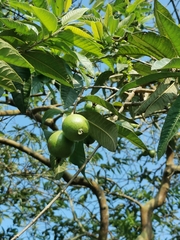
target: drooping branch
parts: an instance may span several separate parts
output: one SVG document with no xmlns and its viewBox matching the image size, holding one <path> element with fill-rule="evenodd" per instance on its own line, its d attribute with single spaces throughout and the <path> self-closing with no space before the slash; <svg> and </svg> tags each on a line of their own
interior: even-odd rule
<svg viewBox="0 0 180 240">
<path fill-rule="evenodd" d="M 73 185 L 79 185 L 87 187 L 91 189 L 92 191 L 96 196 L 98 200 L 100 208 L 100 214 L 101 218 L 99 236 L 99 240 L 105 240 L 107 239 L 109 219 L 108 208 L 105 195 L 104 192 L 96 182 L 91 180 L 87 181 L 86 179 L 82 177 L 78 177 L 78 175 L 82 170 L 90 159 L 91 159 L 93 155 L 91 155 L 86 161 L 80 169 L 73 176 L 66 171 L 64 173 L 63 177 L 64 179 L 67 183 L 64 189 L 59 192 L 52 200 L 35 218 L 18 234 L 13 237 L 12 240 L 15 240 L 37 221 L 42 214 L 49 209 L 54 202 L 58 199 L 68 186 Z M 50 161 L 42 155 L 25 146 L 22 145 L 13 140 L 0 137 L 0 143 L 3 144 L 8 145 L 17 149 L 31 156 L 50 168 Z M 99 146 L 98 145 L 95 151 L 96 151 Z"/>
<path fill-rule="evenodd" d="M 166 154 L 167 159 L 166 162 L 166 167 L 164 171 L 160 188 L 156 196 L 141 206 L 141 219 L 142 231 L 140 235 L 138 236 L 137 240 L 152 240 L 153 238 L 152 218 L 153 211 L 163 205 L 166 199 L 168 191 L 170 187 L 170 180 L 174 173 L 173 167 L 174 169 L 175 165 L 173 163 L 174 157 L 174 153 L 171 147 L 168 146 Z"/>
<path fill-rule="evenodd" d="M 46 158 L 40 154 L 25 146 L 24 146 L 17 142 L 13 140 L 5 138 L 0 137 L 0 143 L 3 144 L 8 145 L 20 150 L 21 151 L 38 160 L 45 165 L 49 167 L 50 167 L 50 163 L 49 159 Z"/>
</svg>

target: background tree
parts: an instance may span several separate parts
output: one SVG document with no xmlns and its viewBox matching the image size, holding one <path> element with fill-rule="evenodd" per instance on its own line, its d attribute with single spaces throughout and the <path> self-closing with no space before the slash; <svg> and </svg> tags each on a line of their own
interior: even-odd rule
<svg viewBox="0 0 180 240">
<path fill-rule="evenodd" d="M 179 233 L 179 153 L 179 137 L 178 133 L 180 111 L 179 88 L 180 64 L 179 59 L 180 51 L 179 42 L 180 36 L 178 12 L 176 3 L 172 0 L 168 6 L 174 7 L 174 16 L 158 1 L 154 1 L 154 6 L 148 1 L 124 1 L 118 0 L 107 3 L 103 1 L 90 1 L 89 5 L 85 2 L 68 0 L 60 1 L 34 1 L 1 1 L 0 59 L 1 131 L 0 141 L 1 145 L 1 176 L 0 200 L 1 204 L 1 239 L 145 239 L 179 239 Z M 82 114 L 90 124 L 90 137 L 95 140 L 92 144 L 88 139 L 77 143 L 73 154 L 67 159 L 56 158 L 50 155 L 46 143 L 52 133 L 62 128 L 62 122 L 68 115 L 75 113 Z"/>
</svg>

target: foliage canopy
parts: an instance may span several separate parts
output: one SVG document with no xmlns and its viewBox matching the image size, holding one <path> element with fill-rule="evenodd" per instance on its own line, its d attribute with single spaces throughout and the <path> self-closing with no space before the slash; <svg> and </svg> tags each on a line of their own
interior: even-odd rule
<svg viewBox="0 0 180 240">
<path fill-rule="evenodd" d="M 179 154 L 180 98 L 179 94 L 180 60 L 180 28 L 168 10 L 159 1 L 155 0 L 153 9 L 149 1 L 141 0 L 129 1 L 115 0 L 110 3 L 100 0 L 91 0 L 89 5 L 70 0 L 57 1 L 49 0 L 44 1 L 38 0 L 27 1 L 7 0 L 0 3 L 0 100 L 1 133 L 0 140 L 1 148 L 0 181 L 1 222 L 0 239 L 26 239 L 20 235 L 25 232 L 27 239 L 97 239 L 101 240 L 112 239 L 135 239 L 139 240 L 162 239 L 179 239 L 179 194 L 178 175 L 180 173 Z M 95 140 L 92 144 L 82 141 L 77 142 L 73 153 L 69 158 L 61 160 L 50 155 L 47 146 L 47 141 L 53 132 L 61 129 L 64 118 L 71 113 L 79 113 L 88 120 L 90 127 L 90 137 Z M 85 106 L 90 103 L 90 110 Z"/>
</svg>

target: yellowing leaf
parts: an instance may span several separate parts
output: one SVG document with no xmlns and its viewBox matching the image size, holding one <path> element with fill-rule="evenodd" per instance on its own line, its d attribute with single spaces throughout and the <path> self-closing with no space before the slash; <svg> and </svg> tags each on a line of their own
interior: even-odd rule
<svg viewBox="0 0 180 240">
<path fill-rule="evenodd" d="M 101 40 L 103 36 L 103 26 L 101 22 L 99 21 L 95 22 L 91 22 L 91 26 L 93 33 L 95 39 Z"/>
<path fill-rule="evenodd" d="M 68 10 L 72 4 L 72 0 L 65 0 L 64 3 L 64 12 L 67 12 Z"/>
</svg>

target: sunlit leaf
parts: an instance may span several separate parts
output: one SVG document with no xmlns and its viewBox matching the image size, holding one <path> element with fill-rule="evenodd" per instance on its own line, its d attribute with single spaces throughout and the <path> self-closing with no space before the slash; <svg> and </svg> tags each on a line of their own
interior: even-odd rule
<svg viewBox="0 0 180 240">
<path fill-rule="evenodd" d="M 71 45 L 74 46 L 74 45 L 83 50 L 89 53 L 89 52 L 99 56 L 103 56 L 102 52 L 101 54 L 101 48 L 102 50 L 103 46 L 95 42 L 91 39 L 90 38 L 82 37 L 81 35 L 77 34 L 70 29 L 66 29 L 66 30 L 60 33 L 59 33 L 58 37 L 62 39 L 71 46 Z"/>
<path fill-rule="evenodd" d="M 89 9 L 87 8 L 77 8 L 79 9 L 72 10 L 65 14 L 61 19 L 62 24 L 63 26 L 78 19 L 82 17 L 84 13 Z"/>
<path fill-rule="evenodd" d="M 106 11 L 104 19 L 104 24 L 107 28 L 108 25 L 109 17 L 113 15 L 113 9 L 111 5 L 112 4 L 107 4 L 106 9 Z"/>
<path fill-rule="evenodd" d="M 163 36 L 161 36 L 152 32 L 142 32 L 140 33 L 128 34 L 128 40 L 129 42 L 137 47 L 138 47 L 139 53 L 146 54 L 146 55 L 151 57 L 152 56 L 155 58 L 160 59 L 165 57 L 170 58 L 176 56 L 176 52 L 174 51 L 173 46 L 170 40 Z M 138 53 L 137 49 L 135 49 L 137 53 Z M 133 52 L 133 48 L 132 50 L 132 54 Z"/>
<path fill-rule="evenodd" d="M 172 18 L 170 13 L 168 13 L 167 9 L 164 7 L 156 0 L 155 3 L 155 14 L 156 20 L 160 33 L 164 36 L 170 40 L 173 47 L 169 50 L 177 52 L 176 53 L 176 57 L 180 55 L 180 47 L 179 43 L 180 35 L 180 29 L 178 25 L 176 24 Z"/>
<path fill-rule="evenodd" d="M 27 11 L 30 13 L 33 13 L 43 25 L 50 33 L 56 31 L 58 22 L 56 16 L 54 14 L 47 10 L 46 9 L 33 6 L 27 3 L 23 3 L 14 1 L 10 1 L 10 5 L 16 9 L 20 9 L 24 11 L 26 10 Z"/>
<path fill-rule="evenodd" d="M 72 4 L 72 0 L 64 0 L 64 12 L 67 12 L 69 8 L 70 8 Z"/>
<path fill-rule="evenodd" d="M 99 21 L 95 21 L 97 22 L 92 21 L 91 23 L 91 27 L 92 29 L 94 38 L 98 40 L 102 40 L 103 34 L 103 26 L 101 22 Z"/>
<path fill-rule="evenodd" d="M 16 32 L 21 35 L 25 35 L 28 36 L 29 40 L 36 40 L 38 35 L 38 31 L 36 27 L 32 25 L 25 23 L 23 23 L 19 21 L 15 21 L 11 19 L 3 18 L 1 18 L 0 21 L 2 21 L 7 27 L 11 29 L 15 29 Z"/>
<path fill-rule="evenodd" d="M 137 8 L 139 4 L 145 1 L 146 0 L 135 0 L 134 2 L 129 5 L 126 9 L 127 13 L 131 13 L 132 12 Z"/>
<path fill-rule="evenodd" d="M 21 55 L 20 54 L 17 50 L 4 40 L 0 39 L 0 59 L 3 60 L 8 63 L 18 66 L 23 67 L 32 68 L 32 65 Z"/>
</svg>

